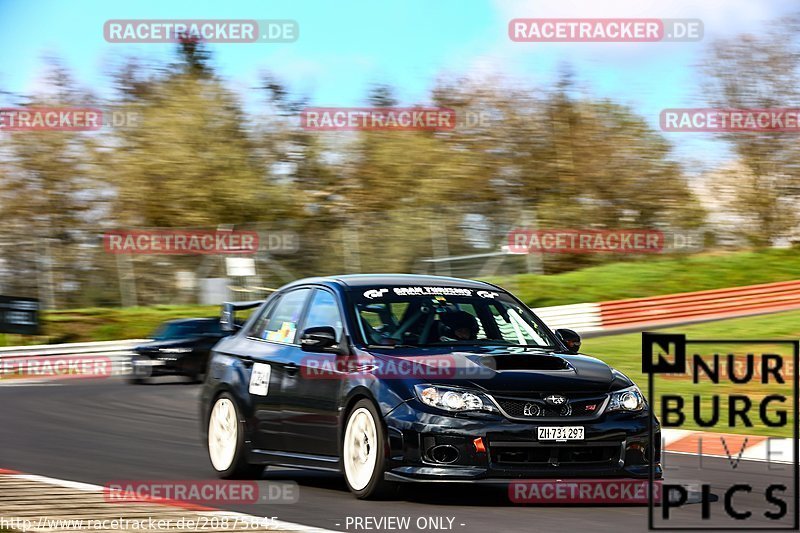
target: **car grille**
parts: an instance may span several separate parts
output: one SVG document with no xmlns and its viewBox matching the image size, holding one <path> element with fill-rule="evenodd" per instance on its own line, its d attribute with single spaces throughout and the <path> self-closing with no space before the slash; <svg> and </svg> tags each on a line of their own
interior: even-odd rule
<svg viewBox="0 0 800 533">
<path fill-rule="evenodd" d="M 551 467 L 564 466 L 613 466 L 619 463 L 621 451 L 621 446 L 619 442 L 606 442 L 563 444 L 554 445 L 534 443 L 490 442 L 489 447 L 490 460 L 493 465 L 510 467 L 519 466 L 547 466 Z"/>
<path fill-rule="evenodd" d="M 523 420 L 534 420 L 555 418 L 560 419 L 566 418 L 577 419 L 581 418 L 586 419 L 594 418 L 602 414 L 608 396 L 580 397 L 570 397 L 566 395 L 561 396 L 567 400 L 562 405 L 555 405 L 545 399 L 552 394 L 542 393 L 539 397 L 522 399 L 520 398 L 494 397 L 495 401 L 506 415 L 511 418 Z"/>
</svg>

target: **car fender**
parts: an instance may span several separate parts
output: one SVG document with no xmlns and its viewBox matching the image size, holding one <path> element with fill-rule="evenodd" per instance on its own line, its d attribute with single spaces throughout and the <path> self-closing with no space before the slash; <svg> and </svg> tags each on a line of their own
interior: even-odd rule
<svg viewBox="0 0 800 533">
<path fill-rule="evenodd" d="M 249 385 L 249 366 L 245 360 L 225 353 L 213 351 L 209 363 L 208 372 L 200 401 L 201 425 L 202 438 L 207 439 L 207 422 L 213 402 L 222 392 L 228 392 L 233 396 L 242 415 L 246 421 L 245 441 L 248 445 L 252 440 L 255 425 L 254 416 L 254 408 L 248 391 Z"/>
</svg>

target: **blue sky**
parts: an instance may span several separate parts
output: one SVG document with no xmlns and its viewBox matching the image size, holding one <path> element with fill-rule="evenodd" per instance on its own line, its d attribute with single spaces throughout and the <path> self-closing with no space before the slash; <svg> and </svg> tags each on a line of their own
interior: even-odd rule
<svg viewBox="0 0 800 533">
<path fill-rule="evenodd" d="M 250 106 L 261 96 L 254 90 L 263 72 L 269 70 L 298 93 L 309 96 L 316 106 L 349 106 L 363 104 L 369 85 L 382 82 L 394 86 L 403 104 L 424 103 L 435 80 L 466 76 L 477 79 L 496 79 L 533 88 L 550 86 L 564 64 L 570 65 L 581 88 L 589 94 L 629 104 L 658 128 L 658 113 L 665 107 L 702 106 L 697 67 L 713 39 L 757 32 L 777 18 L 800 10 L 794 1 L 714 0 L 605 0 L 434 0 L 340 1 L 308 0 L 228 0 L 221 2 L 170 0 L 136 0 L 125 3 L 105 0 L 0 0 L 0 90 L 23 95 L 42 90 L 43 56 L 59 56 L 81 84 L 104 95 L 110 92 L 109 72 L 126 57 L 135 56 L 159 64 L 173 58 L 174 44 L 111 44 L 103 39 L 103 23 L 109 19 L 178 19 L 197 18 L 295 19 L 300 27 L 300 40 L 290 44 L 210 44 L 217 70 Z M 523 17 L 626 17 L 701 18 L 705 24 L 705 40 L 692 43 L 512 43 L 506 36 L 509 19 Z M 727 158 L 724 144 L 705 134 L 667 133 L 681 158 L 702 163 Z"/>
</svg>

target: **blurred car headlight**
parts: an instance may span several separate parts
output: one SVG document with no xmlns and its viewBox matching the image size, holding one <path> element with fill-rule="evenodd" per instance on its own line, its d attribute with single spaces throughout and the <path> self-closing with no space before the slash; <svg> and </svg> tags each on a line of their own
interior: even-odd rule
<svg viewBox="0 0 800 533">
<path fill-rule="evenodd" d="M 495 410 L 490 400 L 483 394 L 456 388 L 430 385 L 415 385 L 415 391 L 419 399 L 427 405 L 451 412 L 482 411 L 494 412 Z"/>
<path fill-rule="evenodd" d="M 187 353 L 192 351 L 192 347 L 177 347 L 173 348 L 160 348 L 158 353 L 171 354 L 176 354 Z"/>
<path fill-rule="evenodd" d="M 644 398 L 641 392 L 637 386 L 633 386 L 613 392 L 611 396 L 607 410 L 610 411 L 622 411 L 633 412 L 640 411 L 644 408 L 645 404 Z"/>
</svg>

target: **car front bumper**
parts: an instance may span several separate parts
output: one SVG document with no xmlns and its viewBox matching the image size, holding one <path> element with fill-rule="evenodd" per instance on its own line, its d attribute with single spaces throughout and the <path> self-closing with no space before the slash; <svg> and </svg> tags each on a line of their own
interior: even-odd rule
<svg viewBox="0 0 800 533">
<path fill-rule="evenodd" d="M 634 413 L 606 413 L 595 419 L 587 421 L 553 420 L 532 422 L 511 420 L 497 414 L 485 413 L 453 416 L 432 409 L 415 400 L 409 400 L 391 411 L 386 418 L 390 455 L 386 478 L 395 481 L 432 481 L 505 482 L 515 479 L 542 478 L 647 478 L 653 461 L 655 478 L 661 478 L 659 425 L 655 422 L 654 451 L 650 445 L 648 412 Z M 539 441 L 537 437 L 538 426 L 584 426 L 584 439 L 579 441 Z"/>
<path fill-rule="evenodd" d="M 137 376 L 146 377 L 168 375 L 179 375 L 185 373 L 185 364 L 181 358 L 173 357 L 160 357 L 156 354 L 143 353 L 134 355 L 131 359 L 132 373 Z"/>
</svg>

